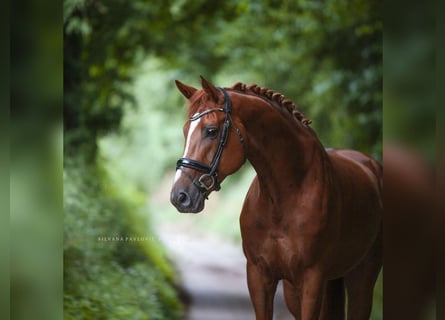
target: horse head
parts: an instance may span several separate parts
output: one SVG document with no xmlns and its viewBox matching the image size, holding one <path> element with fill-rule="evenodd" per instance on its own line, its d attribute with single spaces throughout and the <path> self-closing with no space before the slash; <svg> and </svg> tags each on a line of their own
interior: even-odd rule
<svg viewBox="0 0 445 320">
<path fill-rule="evenodd" d="M 183 128 L 185 140 L 183 156 L 177 162 L 175 178 L 171 193 L 171 203 L 181 212 L 197 213 L 203 210 L 205 201 L 212 191 L 218 191 L 223 180 L 229 175 L 237 171 L 245 163 L 244 137 L 243 126 L 232 111 L 232 101 L 226 90 L 215 86 L 201 77 L 202 90 L 195 88 L 176 81 L 177 87 L 188 101 L 188 119 Z"/>
</svg>

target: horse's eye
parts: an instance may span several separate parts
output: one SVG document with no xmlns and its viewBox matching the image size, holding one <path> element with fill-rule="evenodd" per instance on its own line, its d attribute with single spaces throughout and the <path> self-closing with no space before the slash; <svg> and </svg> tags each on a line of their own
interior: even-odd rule
<svg viewBox="0 0 445 320">
<path fill-rule="evenodd" d="M 205 137 L 212 138 L 212 139 L 217 137 L 218 133 L 218 128 L 216 127 L 208 127 L 206 128 L 205 129 Z"/>
</svg>

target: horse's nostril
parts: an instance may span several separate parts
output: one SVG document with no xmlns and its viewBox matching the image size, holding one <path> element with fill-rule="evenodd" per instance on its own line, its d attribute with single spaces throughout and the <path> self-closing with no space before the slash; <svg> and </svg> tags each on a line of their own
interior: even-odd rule
<svg viewBox="0 0 445 320">
<path fill-rule="evenodd" d="M 178 203 L 179 203 L 185 207 L 189 206 L 190 204 L 190 198 L 188 194 L 184 192 L 180 192 L 178 195 Z"/>
</svg>

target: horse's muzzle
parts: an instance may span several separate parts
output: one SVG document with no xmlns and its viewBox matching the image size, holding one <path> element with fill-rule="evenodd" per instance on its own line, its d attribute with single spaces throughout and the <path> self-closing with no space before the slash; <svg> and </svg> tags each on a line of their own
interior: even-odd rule
<svg viewBox="0 0 445 320">
<path fill-rule="evenodd" d="M 197 213 L 201 212 L 204 208 L 204 201 L 205 199 L 201 192 L 198 191 L 198 189 L 190 191 L 188 191 L 182 188 L 173 188 L 170 199 L 171 203 L 176 207 L 179 212 L 184 213 Z"/>
</svg>

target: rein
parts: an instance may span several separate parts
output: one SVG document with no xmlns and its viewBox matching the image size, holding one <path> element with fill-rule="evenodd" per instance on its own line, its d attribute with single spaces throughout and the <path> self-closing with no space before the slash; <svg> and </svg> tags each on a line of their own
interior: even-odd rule
<svg viewBox="0 0 445 320">
<path fill-rule="evenodd" d="M 199 190 L 200 192 L 205 193 L 214 187 L 215 191 L 219 191 L 221 187 L 217 177 L 217 169 L 219 165 L 223 150 L 227 142 L 230 124 L 232 123 L 231 114 L 231 110 L 232 104 L 229 96 L 224 88 L 218 88 L 223 93 L 225 101 L 225 108 L 220 108 L 208 109 L 190 118 L 189 121 L 194 121 L 212 112 L 225 112 L 225 118 L 217 151 L 210 165 L 188 158 L 181 158 L 177 161 L 176 168 L 177 170 L 181 170 L 193 183 Z M 197 179 L 193 179 L 190 174 L 183 170 L 183 168 L 188 168 L 205 173 Z M 239 129 L 233 126 L 243 148 L 245 158 L 244 140 Z"/>
</svg>

